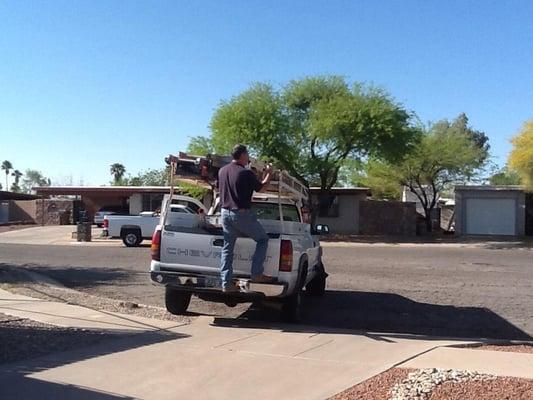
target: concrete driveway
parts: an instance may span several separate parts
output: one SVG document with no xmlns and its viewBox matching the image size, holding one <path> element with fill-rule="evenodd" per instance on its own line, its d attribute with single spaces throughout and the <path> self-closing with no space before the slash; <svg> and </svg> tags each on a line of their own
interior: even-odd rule
<svg viewBox="0 0 533 400">
<path fill-rule="evenodd" d="M 92 227 L 92 232 L 93 242 L 78 242 L 72 238 L 72 233 L 76 231 L 76 225 L 60 225 L 58 226 L 40 226 L 3 232 L 0 232 L 0 244 L 7 244 L 43 245 L 71 245 L 92 246 L 97 245 L 116 246 L 123 243 L 120 240 L 100 238 L 102 232 L 101 228 Z"/>
<path fill-rule="evenodd" d="M 124 338 L 110 340 L 89 348 L 59 353 L 29 361 L 0 366 L 0 385 L 3 399 L 35 398 L 44 399 L 117 399 L 132 398 L 157 400 L 176 399 L 285 399 L 298 400 L 325 399 L 361 381 L 442 345 L 462 343 L 458 341 L 439 340 L 421 336 L 372 333 L 294 325 L 255 323 L 246 321 L 220 318 L 200 317 L 188 325 L 167 321 L 148 320 L 140 317 L 99 311 L 62 303 L 38 300 L 0 290 L 0 312 L 14 316 L 62 326 L 127 331 L 132 332 Z"/>
</svg>

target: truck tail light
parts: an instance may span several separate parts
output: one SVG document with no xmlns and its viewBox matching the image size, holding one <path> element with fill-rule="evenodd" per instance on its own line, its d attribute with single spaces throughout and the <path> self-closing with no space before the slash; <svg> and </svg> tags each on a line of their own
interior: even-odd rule
<svg viewBox="0 0 533 400">
<path fill-rule="evenodd" d="M 293 251 L 292 242 L 288 240 L 281 240 L 280 262 L 279 263 L 279 271 L 286 272 L 291 272 L 293 263 Z"/>
<path fill-rule="evenodd" d="M 156 261 L 160 261 L 160 255 L 161 235 L 161 230 L 156 230 L 153 235 L 152 237 L 151 250 L 151 256 L 152 260 Z"/>
<path fill-rule="evenodd" d="M 108 229 L 109 225 L 109 222 L 107 218 L 104 218 L 103 223 L 103 227 L 104 229 Z"/>
</svg>

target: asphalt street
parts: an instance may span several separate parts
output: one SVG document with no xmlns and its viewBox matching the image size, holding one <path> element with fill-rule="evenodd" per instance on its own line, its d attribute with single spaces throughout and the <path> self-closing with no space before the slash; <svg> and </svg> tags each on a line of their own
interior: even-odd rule
<svg viewBox="0 0 533 400">
<path fill-rule="evenodd" d="M 397 245 L 358 244 L 324 247 L 324 261 L 329 275 L 328 290 L 324 298 L 306 298 L 303 305 L 303 322 L 315 325 L 383 332 L 395 332 L 441 336 L 519 339 L 530 339 L 533 334 L 533 249 L 488 245 L 483 247 L 438 245 Z M 103 296 L 153 305 L 163 306 L 163 290 L 150 283 L 148 275 L 149 259 L 149 248 L 61 246 L 0 244 L 0 266 L 14 266 L 31 269 L 51 277 L 72 288 Z M 193 300 L 190 309 L 193 313 L 264 320 L 275 318 L 275 310 L 251 308 L 247 303 L 234 308 Z"/>
</svg>

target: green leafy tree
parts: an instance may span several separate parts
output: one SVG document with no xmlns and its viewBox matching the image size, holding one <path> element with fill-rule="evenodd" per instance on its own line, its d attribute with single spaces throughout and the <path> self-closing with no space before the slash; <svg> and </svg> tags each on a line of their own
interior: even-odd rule
<svg viewBox="0 0 533 400">
<path fill-rule="evenodd" d="M 9 186 L 8 183 L 8 177 L 13 167 L 11 162 L 7 160 L 5 160 L 2 162 L 1 169 L 4 170 L 6 177 L 5 176 L 6 184 L 6 191 Z"/>
<path fill-rule="evenodd" d="M 33 193 L 33 187 L 46 186 L 51 186 L 51 180 L 45 177 L 41 172 L 37 170 L 27 169 L 24 174 L 24 178 L 22 178 L 22 191 L 26 193 Z"/>
<path fill-rule="evenodd" d="M 113 184 L 116 185 L 120 185 L 122 182 L 122 180 L 126 171 L 126 169 L 123 164 L 117 163 L 115 163 L 110 166 L 110 172 L 113 177 Z"/>
<path fill-rule="evenodd" d="M 417 139 L 417 131 L 411 124 L 412 115 L 396 102 L 383 90 L 359 84 L 351 86 L 340 76 L 313 77 L 296 80 L 277 90 L 272 85 L 261 83 L 253 85 L 247 90 L 229 100 L 222 102 L 213 115 L 210 126 L 212 134 L 208 141 L 213 151 L 227 155 L 235 143 L 246 143 L 252 154 L 275 163 L 308 185 L 318 185 L 321 189 L 320 198 L 338 182 L 341 169 L 347 160 L 361 160 L 371 156 L 377 159 L 395 160 L 401 157 Z M 197 137 L 195 143 L 202 142 Z"/>
<path fill-rule="evenodd" d="M 451 123 L 445 120 L 438 122 L 433 129 L 450 132 L 454 132 L 465 135 L 472 140 L 481 151 L 480 154 L 480 163 L 485 163 L 488 159 L 490 150 L 489 137 L 482 131 L 476 130 L 469 125 L 469 120 L 465 113 L 460 113 Z"/>
<path fill-rule="evenodd" d="M 195 198 L 198 200 L 202 201 L 207 193 L 208 189 L 195 185 L 185 182 L 178 182 L 180 181 L 176 182 L 179 187 L 178 189 L 179 193 L 188 196 Z"/>
<path fill-rule="evenodd" d="M 524 125 L 522 129 L 511 141 L 513 145 L 513 148 L 509 156 L 508 163 L 509 167 L 515 170 L 522 177 L 522 182 L 530 187 L 533 186 L 533 120 L 529 120 Z"/>
<path fill-rule="evenodd" d="M 427 230 L 431 232 L 431 214 L 437 203 L 439 196 L 453 184 L 466 182 L 472 179 L 482 168 L 488 156 L 486 147 L 481 146 L 468 134 L 454 128 L 452 124 L 439 122 L 431 126 L 422 136 L 418 145 L 403 158 L 400 162 L 390 163 L 372 160 L 366 170 L 370 182 L 383 182 L 387 185 L 397 185 L 407 187 L 419 200 L 424 210 Z"/>
<path fill-rule="evenodd" d="M 521 185 L 521 179 L 520 175 L 516 171 L 509 169 L 507 166 L 492 174 L 489 179 L 489 183 L 492 185 Z"/>
<path fill-rule="evenodd" d="M 214 153 L 214 147 L 209 138 L 202 136 L 192 137 L 189 143 L 187 149 L 187 153 L 195 155 L 204 155 Z"/>
<path fill-rule="evenodd" d="M 134 176 L 129 175 L 129 176 L 121 178 L 120 184 L 126 186 L 164 186 L 168 185 L 169 179 L 169 166 L 161 169 L 149 169 L 138 174 Z"/>
</svg>

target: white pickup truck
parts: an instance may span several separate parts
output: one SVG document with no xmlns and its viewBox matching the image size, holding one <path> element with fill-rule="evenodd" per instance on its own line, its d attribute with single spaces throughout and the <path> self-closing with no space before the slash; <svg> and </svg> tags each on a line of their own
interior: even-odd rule
<svg viewBox="0 0 533 400">
<path fill-rule="evenodd" d="M 103 222 L 103 235 L 109 237 L 120 237 L 127 247 L 133 247 L 138 246 L 142 243 L 143 239 L 150 239 L 160 221 L 161 217 L 160 212 L 144 211 L 137 216 L 105 215 Z M 203 213 L 207 211 L 204 205 L 196 199 L 186 196 L 175 195 L 171 204 L 169 212 L 175 216 L 174 220 L 183 214 L 190 214 Z"/>
<path fill-rule="evenodd" d="M 152 282 L 165 286 L 165 301 L 167 310 L 174 314 L 182 314 L 186 312 L 193 294 L 207 301 L 222 302 L 231 307 L 241 302 L 268 301 L 280 304 L 283 319 L 293 321 L 298 319 L 300 308 L 300 300 L 303 289 L 309 295 L 324 295 L 327 275 L 321 258 L 322 252 L 318 239 L 313 233 L 328 233 L 327 226 L 317 226 L 316 232 L 311 232 L 311 226 L 303 220 L 302 204 L 294 199 L 271 194 L 254 194 L 252 201 L 252 209 L 270 237 L 269 241 L 264 274 L 277 277 L 277 284 L 257 284 L 250 281 L 251 260 L 255 249 L 255 242 L 248 238 L 237 238 L 234 253 L 234 277 L 241 292 L 231 293 L 223 293 L 221 288 L 220 269 L 221 250 L 223 242 L 219 208 L 216 204 L 205 215 L 193 214 L 176 215 L 170 212 L 163 215 L 153 235 L 151 249 L 152 259 L 150 268 Z"/>
</svg>

